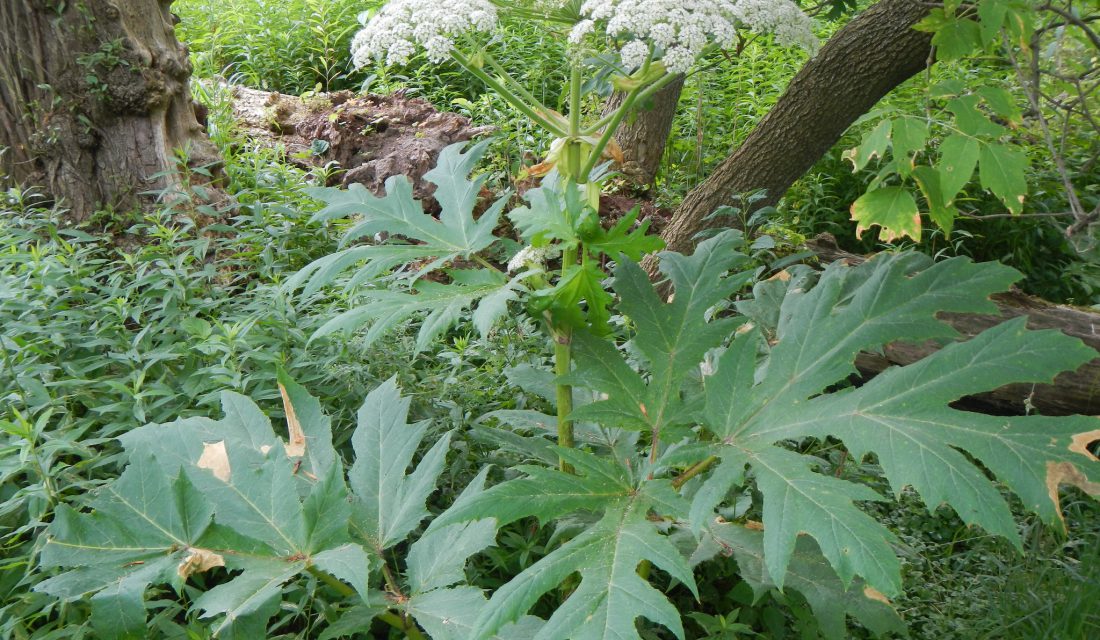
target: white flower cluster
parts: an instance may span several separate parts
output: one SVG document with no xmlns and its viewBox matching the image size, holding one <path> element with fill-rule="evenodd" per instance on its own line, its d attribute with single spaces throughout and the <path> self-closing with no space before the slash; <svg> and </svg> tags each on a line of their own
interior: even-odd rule
<svg viewBox="0 0 1100 640">
<path fill-rule="evenodd" d="M 531 246 L 526 246 L 512 257 L 508 263 L 506 268 L 508 272 L 515 272 L 530 264 L 540 267 L 544 266 L 546 260 L 553 255 L 554 251 L 551 247 L 544 247 L 538 248 Z"/>
<path fill-rule="evenodd" d="M 733 9 L 733 14 L 739 22 L 747 26 L 753 31 L 760 33 L 773 33 L 778 43 L 782 45 L 797 45 L 809 51 L 815 51 L 818 45 L 818 40 L 813 32 L 813 21 L 796 5 L 788 0 L 737 0 Z"/>
<path fill-rule="evenodd" d="M 417 45 L 424 46 L 432 63 L 446 60 L 454 46 L 454 37 L 469 31 L 491 31 L 497 23 L 497 10 L 490 0 L 392 0 L 367 22 L 365 13 L 359 17 L 365 27 L 357 33 L 352 44 L 353 61 L 357 68 L 385 55 L 387 64 L 403 64 L 415 53 Z"/>
<path fill-rule="evenodd" d="M 798 44 L 808 49 L 816 47 L 816 39 L 812 31 L 812 21 L 791 0 L 585 0 L 580 13 L 587 18 L 576 25 L 570 35 L 570 42 L 577 45 L 594 29 L 595 21 L 605 21 L 607 36 L 631 38 L 620 50 L 623 65 L 629 69 L 638 68 L 649 55 L 651 43 L 664 51 L 662 59 L 669 72 L 686 72 L 710 41 L 722 47 L 730 47 L 736 39 L 736 28 L 742 25 L 756 32 L 773 33 L 780 44 Z"/>
<path fill-rule="evenodd" d="M 619 52 L 624 66 L 629 69 L 641 67 L 655 46 L 663 52 L 662 59 L 669 72 L 687 72 L 709 42 L 727 48 L 735 42 L 737 28 L 744 27 L 759 33 L 773 33 L 781 45 L 797 44 L 813 51 L 817 43 L 812 31 L 813 21 L 790 0 L 584 0 L 579 13 L 585 18 L 574 26 L 569 36 L 570 44 L 577 45 L 595 31 L 597 23 L 606 24 L 606 36 L 628 39 Z M 424 47 L 433 63 L 447 58 L 454 47 L 454 38 L 468 31 L 490 31 L 497 25 L 497 9 L 492 0 L 390 0 L 369 22 L 361 15 L 364 25 L 352 42 L 353 59 L 357 67 L 365 66 L 373 59 L 384 57 L 389 64 L 404 64 L 419 46 Z M 567 0 L 542 0 L 550 8 L 562 6 Z"/>
</svg>

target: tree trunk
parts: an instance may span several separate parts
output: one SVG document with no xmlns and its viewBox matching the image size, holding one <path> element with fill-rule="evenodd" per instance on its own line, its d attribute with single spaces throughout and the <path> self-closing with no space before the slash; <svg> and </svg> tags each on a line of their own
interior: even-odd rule
<svg viewBox="0 0 1100 640">
<path fill-rule="evenodd" d="M 870 109 L 891 90 L 926 67 L 931 54 L 929 35 L 911 28 L 927 14 L 929 5 L 918 0 L 881 0 L 831 37 L 818 54 L 799 71 L 779 100 L 738 149 L 726 158 L 703 183 L 689 193 L 662 234 L 670 250 L 683 252 L 691 249 L 695 235 L 707 227 L 721 225 L 721 220 L 707 222 L 703 219 L 721 205 L 731 204 L 733 195 L 764 189 L 767 196 L 753 206 L 760 207 L 775 204 L 788 188 L 836 143 L 851 124 Z"/>
<path fill-rule="evenodd" d="M 175 38 L 168 0 L 3 0 L 0 4 L 0 145 L 0 180 L 40 187 L 67 209 L 72 222 L 84 221 L 98 208 L 133 209 L 150 199 L 141 193 L 172 187 L 175 149 L 185 149 L 193 165 L 212 163 L 218 156 L 196 120 L 188 85 L 191 68 L 185 48 Z"/>
<path fill-rule="evenodd" d="M 1074 371 L 1061 373 L 1052 384 L 1012 384 L 990 392 L 966 398 L 958 404 L 960 408 L 998 415 L 1022 415 L 1034 410 L 1045 415 L 1100 415 L 1100 357 Z M 1100 313 L 1088 308 L 1057 305 L 1015 290 L 992 296 L 1000 311 L 1000 315 L 943 313 L 940 317 L 956 329 L 965 339 L 1012 318 L 1026 315 L 1028 329 L 1054 329 L 1081 340 L 1090 347 L 1100 351 L 1100 336 L 1095 330 L 1100 324 Z M 939 348 L 934 342 L 916 343 L 897 342 L 886 346 L 882 353 L 861 353 L 855 362 L 862 375 L 868 377 L 876 375 L 891 366 L 911 364 L 935 352 Z M 838 249 L 834 237 L 822 233 L 807 244 L 824 263 L 842 259 L 854 265 L 867 259 Z"/>
<path fill-rule="evenodd" d="M 648 103 L 642 105 L 630 114 L 614 135 L 623 153 L 624 160 L 621 170 L 635 185 L 644 188 L 649 187 L 655 179 L 670 134 L 684 82 L 682 75 L 657 92 Z M 608 100 L 604 109 L 605 114 L 612 112 L 621 105 L 625 94 L 616 91 Z"/>
</svg>

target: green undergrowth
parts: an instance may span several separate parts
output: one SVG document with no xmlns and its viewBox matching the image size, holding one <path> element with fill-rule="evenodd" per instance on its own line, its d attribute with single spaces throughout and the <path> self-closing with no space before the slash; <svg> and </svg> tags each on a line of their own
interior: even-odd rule
<svg viewBox="0 0 1100 640">
<path fill-rule="evenodd" d="M 531 329 L 514 323 L 499 329 L 489 341 L 457 330 L 431 353 L 414 353 L 415 327 L 396 332 L 384 345 L 366 346 L 356 337 L 309 342 L 309 336 L 329 317 L 348 308 L 349 298 L 323 293 L 303 302 L 291 299 L 281 286 L 285 276 L 335 246 L 334 230 L 307 224 L 309 200 L 299 190 L 306 175 L 276 163 L 266 151 L 227 147 L 229 164 L 223 168 L 235 190 L 235 206 L 206 201 L 210 192 L 199 186 L 149 214 L 101 213 L 94 222 L 110 233 L 61 226 L 62 211 L 33 207 L 34 192 L 13 190 L 3 194 L 0 216 L 0 559 L 0 638 L 90 637 L 85 609 L 56 604 L 31 591 L 30 568 L 43 540 L 39 534 L 59 504 L 83 505 L 103 483 L 119 475 L 123 461 L 116 438 L 145 424 L 215 413 L 224 390 L 248 394 L 273 416 L 283 413 L 275 371 L 281 366 L 310 387 L 333 417 L 336 444 L 346 446 L 358 401 L 380 381 L 396 373 L 417 417 L 431 416 L 458 426 L 489 410 L 523 408 L 523 397 L 502 390 L 504 366 L 529 358 Z M 462 487 L 488 453 L 471 441 L 445 472 L 446 486 Z M 148 637 L 181 637 L 172 619 L 179 612 L 169 607 L 151 625 Z M 192 628 L 204 638 L 202 624 Z"/>
<path fill-rule="evenodd" d="M 1049 300 L 1086 306 L 1100 302 L 1100 272 L 1097 268 L 1097 237 L 1088 231 L 1068 240 L 1062 232 L 1069 219 L 1058 216 L 1069 209 L 1061 180 L 1037 132 L 1034 114 L 1027 114 L 1021 126 L 1013 128 L 1010 138 L 1030 159 L 1027 175 L 1028 192 L 1024 215 L 1008 217 L 1003 204 L 972 182 L 958 199 L 960 210 L 969 214 L 959 217 L 950 236 L 926 221 L 920 245 L 910 242 L 906 246 L 940 257 L 963 255 L 979 261 L 997 260 L 1021 270 L 1026 276 L 1019 286 L 1027 292 Z M 846 151 L 857 146 L 883 115 L 935 113 L 939 104 L 928 97 L 929 88 L 942 82 L 960 80 L 972 84 L 984 83 L 1007 91 L 1017 105 L 1027 104 L 1011 69 L 999 60 L 941 62 L 889 93 L 871 113 L 852 126 L 838 143 L 788 191 L 778 211 L 785 224 L 809 235 L 826 231 L 834 235 L 842 248 L 861 254 L 882 249 L 875 231 L 867 231 L 861 239 L 855 235 L 849 207 L 875 181 L 879 166 L 873 164 L 855 173 L 851 161 L 843 157 Z M 1091 209 L 1100 199 L 1096 185 L 1100 179 L 1100 169 L 1095 160 L 1095 143 L 1085 126 L 1071 130 L 1068 139 L 1061 141 L 1067 166 L 1073 171 L 1081 200 Z M 989 214 L 994 216 L 985 220 L 974 217 Z"/>
<path fill-rule="evenodd" d="M 123 469 L 118 437 L 151 423 L 218 414 L 223 390 L 246 394 L 279 425 L 285 416 L 276 373 L 281 367 L 315 396 L 332 419 L 334 447 L 350 463 L 354 413 L 367 393 L 392 376 L 412 406 L 409 422 L 432 419 L 424 450 L 453 430 L 451 452 L 427 509 L 437 515 L 488 462 L 492 484 L 517 478 L 509 468 L 526 458 L 477 418 L 497 409 L 553 412 L 546 400 L 510 385 L 506 374 L 524 366 L 548 367 L 534 323 L 510 319 L 482 338 L 466 314 L 427 349 L 418 349 L 416 320 L 367 346 L 364 331 L 309 341 L 322 324 L 365 300 L 341 281 L 304 299 L 286 293 L 288 276 L 337 248 L 341 226 L 308 222 L 318 206 L 300 187 L 323 182 L 327 168 L 308 173 L 281 163 L 279 151 L 261 148 L 235 135 L 226 89 L 204 82 L 196 94 L 211 110 L 207 130 L 226 158 L 223 167 L 197 170 L 221 180 L 233 203 L 212 201 L 213 194 L 200 186 L 165 196 L 165 205 L 148 215 L 105 212 L 94 221 L 115 237 L 60 226 L 61 211 L 36 208 L 32 192 L 9 191 L 0 202 L 0 543 L 0 638 L 94 638 L 87 601 L 62 604 L 34 591 L 30 570 L 42 543 L 40 535 L 60 504 L 80 510 Z M 931 513 L 908 491 L 896 504 L 870 509 L 897 537 L 905 590 L 894 602 L 914 638 L 1083 639 L 1100 636 L 1100 507 L 1072 492 L 1064 501 L 1070 539 L 1056 535 L 1010 500 L 1027 554 L 1019 555 L 1004 541 L 967 526 L 945 507 Z M 501 127 L 486 163 L 495 185 L 504 183 L 548 144 L 500 101 L 455 70 L 430 69 L 419 58 L 403 69 L 352 71 L 346 66 L 348 27 L 369 4 L 340 1 L 180 0 L 181 36 L 191 43 L 197 72 L 296 94 L 318 89 L 402 90 Z M 689 80 L 658 184 L 662 204 L 676 204 L 767 111 L 804 58 L 758 41 L 747 46 L 734 63 L 716 58 L 714 68 Z M 815 638 L 820 624 L 796 591 L 757 598 L 729 564 L 698 571 L 700 602 L 676 583 L 665 594 L 686 616 L 687 639 Z M 1087 300 L 1092 274 L 1052 236 L 1052 225 L 1033 219 L 961 224 L 953 238 L 931 237 L 930 252 L 1004 259 L 1026 271 L 1032 291 Z M 785 226 L 799 232 L 831 230 L 851 249 L 874 248 L 852 243 L 846 207 L 864 190 L 868 175 L 853 174 L 839 152 L 863 135 L 858 127 L 792 191 L 781 211 Z M 495 543 L 465 568 L 467 582 L 494 590 L 539 561 L 588 523 L 581 516 L 552 530 L 527 517 L 504 527 Z M 287 585 L 267 637 L 314 639 L 339 612 L 316 580 Z M 148 638 L 207 638 L 212 628 L 186 609 L 203 591 L 190 586 L 178 596 L 165 588 L 149 596 Z M 551 92 L 563 79 L 539 48 L 561 46 L 552 34 L 506 30 L 503 37 L 524 41 L 523 55 L 501 61 L 518 70 L 547 105 L 561 103 Z M 890 493 L 876 464 L 856 464 L 832 441 L 809 441 L 804 452 L 828 461 L 834 474 Z M 547 618 L 575 585 L 567 583 L 539 599 L 530 612 Z M 761 520 L 748 499 L 732 504 L 723 518 Z M 359 637 L 402 638 L 403 634 L 377 622 Z M 899 93 L 890 105 L 912 106 L 917 83 Z M 214 569 L 198 586 L 229 581 L 229 571 Z M 646 640 L 671 639 L 669 631 L 650 626 L 641 631 Z M 850 637 L 870 637 L 856 625 Z"/>
<path fill-rule="evenodd" d="M 356 408 L 367 392 L 392 375 L 412 404 L 411 420 L 432 419 L 429 442 L 453 429 L 452 453 L 428 507 L 435 513 L 451 502 L 485 464 L 494 464 L 493 483 L 513 478 L 505 471 L 524 457 L 476 418 L 497 409 L 551 411 L 545 400 L 510 385 L 505 375 L 516 366 L 547 367 L 534 324 L 510 320 L 483 339 L 465 317 L 433 347 L 417 353 L 417 321 L 366 347 L 361 333 L 308 341 L 323 323 L 361 301 L 335 286 L 305 300 L 288 298 L 283 285 L 288 275 L 335 248 L 341 227 L 308 223 L 309 214 L 318 207 L 300 188 L 316 177 L 278 163 L 276 156 L 236 138 L 217 94 L 206 96 L 213 108 L 213 136 L 228 158 L 221 171 L 237 205 L 208 202 L 201 186 L 175 195 L 174 203 L 147 215 L 130 217 L 104 213 L 98 223 L 113 225 L 114 237 L 59 227 L 59 212 L 31 207 L 32 193 L 9 191 L 0 225 L 0 322 L 4 361 L 0 363 L 2 446 L 0 524 L 4 571 L 0 579 L 0 638 L 95 637 L 86 603 L 59 604 L 34 591 L 29 569 L 42 543 L 41 532 L 61 503 L 79 509 L 121 471 L 123 459 L 116 438 L 148 423 L 219 414 L 219 395 L 226 389 L 249 395 L 276 421 L 284 415 L 275 373 L 282 366 L 313 393 L 333 420 L 334 445 L 350 461 L 349 442 Z M 900 555 L 906 589 L 895 602 L 915 638 L 1090 638 L 1100 631 L 1096 608 L 1099 508 L 1089 500 L 1066 500 L 1069 539 L 1061 539 L 1014 505 L 1028 555 L 1020 556 L 1002 541 L 967 527 L 947 509 L 930 514 L 909 494 L 878 515 L 901 540 Z M 696 612 L 684 620 L 687 638 L 814 638 L 820 624 L 796 592 L 757 599 L 735 571 L 717 564 L 698 573 L 701 604 L 681 585 L 665 593 L 680 610 Z M 496 546 L 472 560 L 466 572 L 472 584 L 495 589 L 557 548 L 570 533 L 568 525 L 554 531 L 525 518 L 502 529 Z M 309 582 L 285 587 L 282 609 L 268 629 L 269 637 L 317 637 L 333 606 Z M 149 597 L 151 615 L 146 638 L 209 637 L 211 626 L 193 615 L 167 590 Z M 807 450 L 837 466 L 835 474 L 886 488 L 878 467 L 853 464 L 834 444 L 809 442 Z M 546 618 L 562 601 L 563 593 L 551 592 L 531 612 Z M 728 517 L 757 519 L 746 504 L 732 506 Z M 402 637 L 376 622 L 370 638 Z M 198 585 L 208 588 L 227 577 L 216 571 Z M 665 640 L 667 632 L 649 627 L 642 637 Z M 202 228 L 195 223 L 212 216 L 221 220 Z M 202 594 L 197 588 L 184 594 L 183 603 Z M 871 637 L 856 625 L 850 637 Z"/>
</svg>

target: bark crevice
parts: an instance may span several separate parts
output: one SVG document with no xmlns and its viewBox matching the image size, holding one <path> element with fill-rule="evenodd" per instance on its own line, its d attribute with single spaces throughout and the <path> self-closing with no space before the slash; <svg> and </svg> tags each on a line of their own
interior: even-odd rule
<svg viewBox="0 0 1100 640">
<path fill-rule="evenodd" d="M 35 0 L 5 0 L 0 9 L 0 115 L 0 182 L 39 187 L 69 210 L 71 222 L 84 221 L 100 208 L 129 210 L 148 204 L 151 197 L 143 194 L 174 186 L 175 149 L 186 149 L 193 166 L 216 162 L 217 154 L 195 118 L 188 83 L 191 71 L 186 48 L 176 40 L 168 2 L 153 0 L 67 2 Z"/>
</svg>

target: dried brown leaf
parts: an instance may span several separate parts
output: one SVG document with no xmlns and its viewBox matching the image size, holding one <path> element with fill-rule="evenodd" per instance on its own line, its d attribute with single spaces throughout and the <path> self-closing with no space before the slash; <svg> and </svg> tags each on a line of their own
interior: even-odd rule
<svg viewBox="0 0 1100 640">
<path fill-rule="evenodd" d="M 204 447 L 203 452 L 196 464 L 198 468 L 210 470 L 216 478 L 224 482 L 228 482 L 231 474 L 231 470 L 224 440 L 212 443 L 204 443 Z"/>
<path fill-rule="evenodd" d="M 306 438 L 288 394 L 284 386 L 280 383 L 279 388 L 283 403 L 288 427 L 288 441 L 285 445 L 286 451 L 288 457 L 301 457 L 305 455 L 306 447 Z"/>
<path fill-rule="evenodd" d="M 198 573 L 202 573 L 216 567 L 225 567 L 224 557 L 209 550 L 197 548 L 191 548 L 189 553 L 179 565 L 177 569 L 179 576 L 185 580 L 192 575 Z"/>
</svg>

